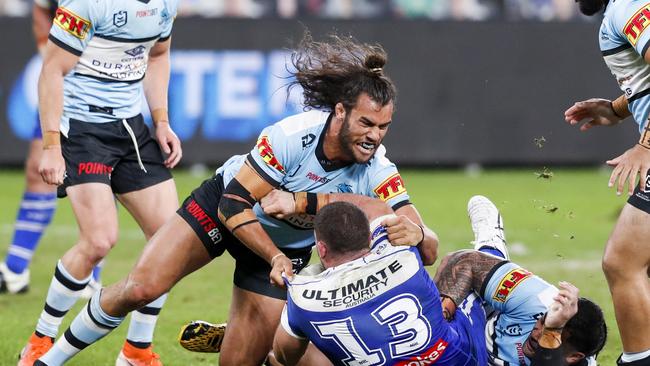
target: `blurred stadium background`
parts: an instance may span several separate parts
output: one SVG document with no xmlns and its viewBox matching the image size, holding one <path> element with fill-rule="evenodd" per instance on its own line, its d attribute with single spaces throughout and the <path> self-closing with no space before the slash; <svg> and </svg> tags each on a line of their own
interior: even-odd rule
<svg viewBox="0 0 650 366">
<path fill-rule="evenodd" d="M 607 189 L 608 170 L 600 167 L 606 159 L 619 155 L 637 139 L 637 125 L 630 121 L 615 129 L 596 129 L 584 135 L 564 123 L 563 111 L 575 101 L 598 96 L 612 99 L 620 94 L 597 49 L 598 20 L 578 15 L 572 0 L 182 0 L 173 33 L 170 108 L 173 127 L 184 142 L 183 167 L 174 172 L 182 199 L 230 155 L 248 152 L 261 128 L 301 109 L 299 90 L 285 91 L 288 51 L 308 28 L 317 40 L 332 32 L 382 44 L 389 53 L 388 73 L 400 89 L 394 121 L 385 143 L 389 157 L 401 167 L 409 192 L 427 223 L 441 236 L 441 253 L 466 247 L 472 237 L 464 209 L 469 196 L 487 194 L 503 211 L 513 259 L 554 283 L 563 278 L 578 284 L 584 295 L 595 299 L 604 307 L 611 333 L 607 347 L 599 359 L 602 365 L 612 365 L 621 350 L 609 294 L 600 266 L 602 250 L 624 200 Z M 23 185 L 21 166 L 37 115 L 35 86 L 40 66 L 31 33 L 30 0 L 0 0 L 0 30 L 3 46 L 0 75 L 0 255 L 5 255 Z M 230 298 L 232 260 L 227 255 L 182 282 L 172 293 L 158 325 L 155 347 L 169 365 L 215 365 L 217 356 L 188 354 L 175 343 L 179 325 L 195 318 L 225 322 Z M 0 296 L 0 365 L 10 365 L 35 325 L 56 260 L 76 239 L 76 227 L 68 204 L 64 199 L 36 254 L 32 267 L 32 289 L 26 296 Z M 143 237 L 124 209 L 120 211 L 120 241 L 108 258 L 103 279 L 109 284 L 124 275 L 133 264 L 144 243 Z M 122 328 L 74 360 L 71 365 L 112 365 L 127 328 Z"/>
</svg>

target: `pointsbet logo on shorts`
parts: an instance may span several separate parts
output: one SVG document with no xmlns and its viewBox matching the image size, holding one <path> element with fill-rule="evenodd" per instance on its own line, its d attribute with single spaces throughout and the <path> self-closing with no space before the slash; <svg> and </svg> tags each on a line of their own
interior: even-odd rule
<svg viewBox="0 0 650 366">
<path fill-rule="evenodd" d="M 89 20 L 87 20 L 71 11 L 63 7 L 59 7 L 56 11 L 54 19 L 54 23 L 64 30 L 76 37 L 80 39 L 85 39 L 90 28 L 91 24 Z"/>
<path fill-rule="evenodd" d="M 386 201 L 398 195 L 406 192 L 406 187 L 405 189 L 404 183 L 399 173 L 395 173 L 389 177 L 381 183 L 374 189 L 374 192 L 381 200 Z"/>
<path fill-rule="evenodd" d="M 281 173 L 286 173 L 283 167 L 274 155 L 268 136 L 264 135 L 259 138 L 256 144 L 260 155 L 267 165 L 275 169 Z"/>
<path fill-rule="evenodd" d="M 494 300 L 500 302 L 505 302 L 510 293 L 521 283 L 526 279 L 532 276 L 532 273 L 522 268 L 516 268 L 507 273 L 502 279 L 497 287 L 493 297 Z"/>
<path fill-rule="evenodd" d="M 650 3 L 648 3 L 635 13 L 628 21 L 625 26 L 623 30 L 629 41 L 632 46 L 635 46 L 640 37 L 643 32 L 650 24 Z"/>
</svg>

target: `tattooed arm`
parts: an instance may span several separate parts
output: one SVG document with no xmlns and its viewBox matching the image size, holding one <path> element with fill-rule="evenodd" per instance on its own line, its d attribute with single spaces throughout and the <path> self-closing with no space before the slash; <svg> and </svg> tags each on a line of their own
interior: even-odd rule
<svg viewBox="0 0 650 366">
<path fill-rule="evenodd" d="M 446 319 L 452 319 L 457 306 L 467 297 L 470 292 L 474 291 L 478 293 L 482 296 L 479 292 L 488 274 L 495 265 L 503 261 L 502 259 L 473 250 L 463 250 L 449 253 L 442 261 L 437 270 L 434 280 L 443 299 L 443 312 Z"/>
</svg>

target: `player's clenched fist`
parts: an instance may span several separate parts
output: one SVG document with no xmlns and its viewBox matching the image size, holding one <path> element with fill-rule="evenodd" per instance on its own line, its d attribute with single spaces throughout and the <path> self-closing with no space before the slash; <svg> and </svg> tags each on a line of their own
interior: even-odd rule
<svg viewBox="0 0 650 366">
<path fill-rule="evenodd" d="M 272 269 L 270 275 L 270 282 L 272 285 L 284 288 L 285 284 L 283 278 L 283 274 L 287 279 L 291 280 L 293 277 L 293 265 L 290 259 L 285 254 L 281 253 L 274 256 L 271 260 L 271 265 Z"/>
<path fill-rule="evenodd" d="M 260 204 L 265 213 L 282 220 L 285 216 L 292 215 L 295 211 L 295 201 L 293 193 L 275 189 L 260 200 Z"/>
<path fill-rule="evenodd" d="M 60 146 L 51 146 L 43 151 L 43 153 L 39 167 L 39 172 L 44 182 L 53 185 L 59 185 L 63 184 L 65 168 L 65 163 Z"/>
<path fill-rule="evenodd" d="M 398 216 L 394 216 L 384 219 L 381 224 L 385 227 L 388 234 L 389 241 L 394 245 L 400 245 L 415 246 L 422 242 L 424 238 L 424 232 L 422 227 L 412 221 L 406 215 L 400 215 Z"/>
</svg>

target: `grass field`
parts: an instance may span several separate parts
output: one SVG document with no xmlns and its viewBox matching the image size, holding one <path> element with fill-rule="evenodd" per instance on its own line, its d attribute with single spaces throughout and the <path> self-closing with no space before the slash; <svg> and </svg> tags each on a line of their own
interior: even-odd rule
<svg viewBox="0 0 650 366">
<path fill-rule="evenodd" d="M 467 247 L 473 237 L 466 215 L 466 201 L 474 194 L 485 194 L 495 202 L 503 213 L 512 259 L 553 283 L 563 279 L 571 281 L 581 289 L 581 294 L 597 301 L 604 309 L 609 327 L 609 341 L 599 359 L 601 365 L 613 365 L 621 348 L 608 289 L 600 268 L 600 260 L 607 237 L 625 200 L 616 196 L 607 186 L 608 173 L 597 169 L 555 169 L 553 179 L 539 179 L 533 168 L 517 170 L 490 170 L 477 174 L 468 175 L 461 171 L 402 171 L 403 176 L 412 199 L 429 227 L 438 233 L 441 240 L 440 254 Z M 233 261 L 226 255 L 187 278 L 174 288 L 161 314 L 156 333 L 155 348 L 166 365 L 216 365 L 218 358 L 214 355 L 192 354 L 178 346 L 176 339 L 179 328 L 184 322 L 194 319 L 226 321 L 229 304 Z M 28 294 L 15 296 L 0 296 L 0 365 L 15 365 L 17 354 L 33 330 L 52 276 L 55 262 L 76 239 L 77 231 L 68 201 L 61 200 L 55 218 L 43 239 L 31 267 L 31 290 Z M 142 235 L 124 208 L 120 210 L 120 236 L 117 246 L 109 255 L 103 273 L 103 283 L 111 283 L 126 275 L 145 243 Z M 10 239 L 15 212 L 23 187 L 22 171 L 5 171 L 0 172 L 0 254 L 3 258 Z M 104 339 L 87 349 L 73 360 L 69 365 L 112 365 L 125 337 L 127 323 Z M 175 176 L 180 196 L 184 197 L 206 176 L 193 176 L 185 172 L 177 172 Z M 83 304 L 79 302 L 65 319 L 61 333 Z"/>
</svg>

